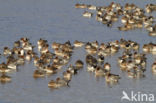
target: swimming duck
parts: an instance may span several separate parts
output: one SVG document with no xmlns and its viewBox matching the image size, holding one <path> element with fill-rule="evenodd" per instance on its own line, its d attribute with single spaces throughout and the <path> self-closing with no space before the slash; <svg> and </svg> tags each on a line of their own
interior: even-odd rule
<svg viewBox="0 0 156 103">
<path fill-rule="evenodd" d="M 142 49 L 143 51 L 144 52 L 149 53 L 150 51 L 150 46 L 148 44 L 144 44 Z"/>
<path fill-rule="evenodd" d="M 33 51 L 33 48 L 36 46 L 32 46 L 32 44 L 28 42 L 23 45 L 23 49 L 26 51 L 29 51 L 27 50 Z"/>
<path fill-rule="evenodd" d="M 29 52 L 28 50 L 25 56 L 25 60 L 30 61 L 31 61 L 32 57 L 30 50 Z"/>
<path fill-rule="evenodd" d="M 136 51 L 140 50 L 139 49 L 139 44 L 135 43 L 132 45 L 132 49 Z"/>
<path fill-rule="evenodd" d="M 54 49 L 59 48 L 60 48 L 61 44 L 59 43 L 53 42 L 51 47 Z"/>
<path fill-rule="evenodd" d="M 109 63 L 105 63 L 103 67 L 105 71 L 106 70 L 108 72 L 112 71 L 111 70 L 111 65 Z"/>
<path fill-rule="evenodd" d="M 124 25 L 125 24 L 128 22 L 128 18 L 126 16 L 122 16 L 121 21 Z"/>
<path fill-rule="evenodd" d="M 72 78 L 72 74 L 70 70 L 66 70 L 68 71 L 63 72 L 63 77 L 66 81 L 70 81 Z"/>
<path fill-rule="evenodd" d="M 17 66 L 16 62 L 8 62 L 7 64 L 7 68 L 15 70 L 17 70 Z"/>
<path fill-rule="evenodd" d="M 96 54 L 97 52 L 97 48 L 93 46 L 91 46 L 91 48 L 86 49 L 87 53 L 90 54 Z"/>
<path fill-rule="evenodd" d="M 24 56 L 18 56 L 17 61 L 16 59 L 16 64 L 19 65 L 23 65 L 25 63 L 25 59 Z"/>
<path fill-rule="evenodd" d="M 97 57 L 98 62 L 102 64 L 104 61 L 104 56 L 102 55 L 98 55 L 98 59 Z"/>
<path fill-rule="evenodd" d="M 39 52 L 43 46 L 47 44 L 47 40 L 45 40 L 41 38 L 37 41 L 38 49 Z"/>
<path fill-rule="evenodd" d="M 57 83 L 59 87 L 68 86 L 69 86 L 69 82 L 71 81 L 67 81 L 62 78 L 58 78 L 60 77 L 56 78 L 56 83 Z"/>
<path fill-rule="evenodd" d="M 87 9 L 90 10 L 96 10 L 96 6 L 92 5 L 87 5 Z"/>
<path fill-rule="evenodd" d="M 60 87 L 56 82 L 57 81 L 52 80 L 48 83 L 48 87 L 56 89 Z"/>
<path fill-rule="evenodd" d="M 74 66 L 71 64 L 70 64 L 67 70 L 71 72 L 70 73 L 75 75 L 76 73 L 77 75 L 78 69 L 74 68 L 76 67 Z"/>
<path fill-rule="evenodd" d="M 101 76 L 105 76 L 106 73 L 104 69 L 101 68 L 103 67 L 97 66 L 95 70 L 95 76 L 98 76 L 96 77 Z"/>
<path fill-rule="evenodd" d="M 49 52 L 49 48 L 48 50 L 49 46 L 50 45 L 47 44 L 43 45 L 43 46 L 40 51 L 41 55 L 42 54 Z"/>
<path fill-rule="evenodd" d="M 85 44 L 83 42 L 76 40 L 75 39 L 74 46 L 75 47 L 81 47 Z"/>
<path fill-rule="evenodd" d="M 86 63 L 90 65 L 97 65 L 98 62 L 96 58 L 89 54 L 86 56 Z"/>
<path fill-rule="evenodd" d="M 51 65 L 47 65 L 44 69 L 45 73 L 50 74 L 55 73 L 55 71 L 54 71 L 52 66 Z"/>
<path fill-rule="evenodd" d="M 75 63 L 75 67 L 78 69 L 83 68 L 84 63 L 80 60 L 77 60 Z"/>
<path fill-rule="evenodd" d="M 11 77 L 6 75 L 7 74 L 2 74 L 0 77 L 0 82 L 4 83 L 7 82 L 11 82 Z"/>
<path fill-rule="evenodd" d="M 102 22 L 103 19 L 102 16 L 97 14 L 96 17 L 96 19 L 98 22 Z"/>
<path fill-rule="evenodd" d="M 113 54 L 117 52 L 118 52 L 119 48 L 114 45 L 112 45 L 111 47 L 110 45 L 111 53 L 112 54 Z"/>
<path fill-rule="evenodd" d="M 14 42 L 14 47 L 20 47 L 20 41 L 19 40 L 17 41 Z"/>
<path fill-rule="evenodd" d="M 149 32 L 149 36 L 153 36 L 154 38 L 156 35 L 156 31 L 151 31 L 153 32 Z"/>
<path fill-rule="evenodd" d="M 130 29 L 125 25 L 117 28 L 121 31 L 128 31 Z"/>
<path fill-rule="evenodd" d="M 8 68 L 7 67 L 7 66 L 4 62 L 0 64 L 0 72 L 2 73 L 6 73 L 12 71 Z"/>
<path fill-rule="evenodd" d="M 127 67 L 127 70 L 131 70 L 135 65 L 135 63 L 131 60 L 130 60 L 126 63 Z"/>
<path fill-rule="evenodd" d="M 57 79 L 56 77 L 56 81 L 52 80 L 48 83 L 48 87 L 56 89 L 64 86 L 69 86 L 68 82 L 69 83 L 70 82 L 65 81 L 65 80 L 58 77 Z"/>
<path fill-rule="evenodd" d="M 93 15 L 93 13 L 86 11 L 84 12 L 83 13 L 83 17 L 87 18 L 91 18 Z"/>
<path fill-rule="evenodd" d="M 108 73 L 105 75 L 105 79 L 107 83 L 113 83 L 111 82 L 116 83 L 119 81 L 120 77 L 121 76 L 114 74 Z"/>
<path fill-rule="evenodd" d="M 45 72 L 42 70 L 37 69 L 37 70 L 34 71 L 33 76 L 34 78 L 38 78 L 43 77 L 45 76 Z"/>
<path fill-rule="evenodd" d="M 119 63 L 120 69 L 124 71 L 127 70 L 127 64 L 126 60 L 122 59 L 124 60 L 120 62 L 122 63 Z"/>
<path fill-rule="evenodd" d="M 3 53 L 6 57 L 6 55 L 11 55 L 12 53 L 10 49 L 11 48 L 5 47 L 4 46 Z"/>
<path fill-rule="evenodd" d="M 91 65 L 87 64 L 87 71 L 90 72 L 94 72 L 97 67 L 97 65 Z"/>
<path fill-rule="evenodd" d="M 79 8 L 83 9 L 87 8 L 87 5 L 83 4 L 77 4 L 79 3 L 75 4 L 75 8 Z"/>
</svg>

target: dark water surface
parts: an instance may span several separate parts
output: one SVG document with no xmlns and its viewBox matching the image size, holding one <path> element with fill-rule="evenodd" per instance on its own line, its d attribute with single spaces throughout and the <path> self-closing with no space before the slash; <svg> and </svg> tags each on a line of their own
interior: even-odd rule
<svg viewBox="0 0 156 103">
<path fill-rule="evenodd" d="M 77 9 L 73 8 L 76 3 L 80 3 L 93 4 L 97 6 L 108 5 L 113 1 L 111 0 L 79 0 L 79 2 L 75 0 L 0 0 L 0 51 L 2 52 L 3 47 L 6 46 L 12 47 L 14 41 L 24 36 L 29 38 L 32 43 L 36 45 L 39 38 L 43 38 L 48 40 L 50 44 L 55 41 L 58 42 L 64 42 L 68 40 L 72 42 L 75 40 L 88 41 L 92 41 L 97 40 L 101 43 L 102 42 L 106 42 L 122 38 L 133 40 L 138 42 L 141 46 L 146 43 L 152 42 L 156 43 L 156 38 L 149 37 L 144 29 L 140 29 L 126 32 L 122 32 L 117 30 L 117 25 L 113 26 L 112 28 L 108 28 L 104 25 L 100 23 L 95 21 L 95 16 L 90 19 L 83 18 L 82 14 L 84 10 Z M 47 85 L 50 80 L 56 78 L 56 75 L 49 77 L 41 79 L 34 80 L 32 76 L 35 69 L 32 63 L 27 63 L 23 66 L 19 67 L 19 72 L 17 72 L 10 74 L 12 77 L 12 82 L 4 85 L 0 84 L 0 103 L 121 103 L 122 92 L 123 90 L 130 94 L 130 91 L 148 93 L 152 93 L 156 95 L 156 78 L 152 75 L 151 70 L 151 65 L 155 57 L 151 55 L 147 55 L 148 59 L 147 69 L 145 78 L 138 80 L 133 80 L 128 78 L 120 71 L 116 61 L 121 54 L 119 53 L 116 55 L 106 59 L 112 66 L 112 72 L 118 74 L 122 77 L 119 84 L 112 87 L 109 87 L 102 78 L 97 81 L 95 77 L 91 74 L 86 71 L 86 67 L 77 75 L 73 77 L 72 81 L 70 83 L 70 88 L 66 87 L 62 88 L 58 90 L 50 90 Z M 128 2 L 130 3 L 134 3 L 142 8 L 148 3 L 156 3 L 156 0 L 115 0 L 123 5 Z M 78 59 L 84 60 L 85 53 L 84 49 L 76 49 L 70 62 L 73 63 Z M 65 69 L 65 67 L 58 75 L 60 76 Z M 4 59 L 2 57 L 1 61 Z M 123 102 L 126 103 L 126 101 Z"/>
</svg>

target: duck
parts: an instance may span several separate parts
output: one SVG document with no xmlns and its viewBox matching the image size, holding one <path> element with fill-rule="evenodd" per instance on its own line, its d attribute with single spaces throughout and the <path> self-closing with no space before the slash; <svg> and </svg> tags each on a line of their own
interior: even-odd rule
<svg viewBox="0 0 156 103">
<path fill-rule="evenodd" d="M 52 74 L 56 72 L 54 71 L 52 66 L 51 65 L 47 65 L 44 69 L 44 70 L 46 74 Z"/>
<path fill-rule="evenodd" d="M 65 81 L 64 79 L 58 77 L 57 79 L 56 77 L 56 81 L 52 80 L 48 83 L 48 87 L 55 89 L 57 89 L 64 86 L 69 86 L 68 82 L 69 84 L 69 82 Z"/>
<path fill-rule="evenodd" d="M 20 45 L 21 45 L 19 40 L 14 42 L 14 47 L 20 47 Z"/>
<path fill-rule="evenodd" d="M 43 46 L 40 51 L 41 54 L 45 54 L 45 53 L 49 52 L 49 48 L 48 50 L 49 46 L 50 45 L 46 44 L 44 45 Z"/>
<path fill-rule="evenodd" d="M 31 53 L 28 51 L 27 52 L 25 56 L 25 60 L 30 61 L 31 61 L 32 57 Z"/>
<path fill-rule="evenodd" d="M 152 31 L 151 33 L 150 31 L 148 35 L 151 36 L 156 37 L 156 31 Z"/>
<path fill-rule="evenodd" d="M 55 49 L 60 48 L 61 44 L 59 43 L 53 42 L 51 46 L 54 50 Z"/>
<path fill-rule="evenodd" d="M 136 64 L 140 64 L 142 60 L 142 57 L 140 56 L 138 56 L 134 58 L 135 65 Z"/>
<path fill-rule="evenodd" d="M 108 72 L 112 71 L 111 70 L 111 66 L 108 62 L 106 63 L 105 63 L 103 67 L 105 71 L 106 70 Z"/>
<path fill-rule="evenodd" d="M 132 60 L 129 60 L 127 63 L 127 70 L 132 70 L 130 69 L 134 68 L 135 64 Z"/>
<path fill-rule="evenodd" d="M 86 52 L 89 54 L 93 54 L 93 55 L 97 53 L 97 48 L 93 46 L 91 46 L 91 48 L 86 49 Z"/>
<path fill-rule="evenodd" d="M 86 57 L 86 63 L 90 65 L 97 65 L 98 62 L 96 58 L 89 54 L 87 54 Z"/>
<path fill-rule="evenodd" d="M 4 56 L 11 55 L 12 53 L 9 47 L 4 47 L 3 52 Z"/>
<path fill-rule="evenodd" d="M 19 65 L 23 65 L 25 63 L 25 59 L 24 56 L 18 56 L 17 61 L 16 59 L 16 64 Z"/>
<path fill-rule="evenodd" d="M 17 70 L 17 66 L 16 62 L 9 62 L 8 61 L 7 66 L 8 69 Z"/>
<path fill-rule="evenodd" d="M 96 6 L 92 5 L 87 5 L 87 9 L 90 10 L 96 10 Z"/>
<path fill-rule="evenodd" d="M 32 44 L 28 42 L 27 42 L 23 45 L 23 49 L 26 51 L 31 50 L 29 51 L 33 51 L 33 48 L 36 46 L 32 46 Z"/>
<path fill-rule="evenodd" d="M 105 76 L 105 79 L 107 83 L 117 83 L 119 81 L 120 77 L 120 76 L 115 74 L 109 73 L 108 72 Z"/>
<path fill-rule="evenodd" d="M 70 64 L 67 70 L 71 72 L 69 73 L 76 75 L 78 71 L 79 70 L 74 67 L 76 66 L 74 66 L 71 64 Z"/>
<path fill-rule="evenodd" d="M 79 8 L 83 9 L 87 8 L 87 5 L 83 4 L 81 4 L 77 3 L 76 5 L 75 3 L 75 8 Z"/>
<path fill-rule="evenodd" d="M 68 71 L 63 72 L 63 78 L 64 80 L 69 81 L 72 79 L 72 74 L 70 70 L 66 70 Z"/>
<path fill-rule="evenodd" d="M 151 46 L 151 53 L 154 55 L 156 55 L 156 44 L 153 44 L 153 46 Z"/>
<path fill-rule="evenodd" d="M 87 18 L 91 18 L 93 15 L 93 13 L 86 11 L 83 12 L 83 17 Z"/>
<path fill-rule="evenodd" d="M 38 46 L 44 44 L 48 43 L 46 42 L 48 41 L 41 38 L 37 41 L 37 44 Z"/>
<path fill-rule="evenodd" d="M 130 29 L 125 25 L 117 28 L 121 31 L 128 31 Z"/>
<path fill-rule="evenodd" d="M 55 51 L 54 52 L 56 56 L 62 57 L 68 54 L 69 53 L 66 53 L 59 49 L 55 49 Z"/>
<path fill-rule="evenodd" d="M 62 69 L 62 66 L 64 65 L 57 63 L 53 63 L 52 66 L 54 68 L 58 69 L 58 70 Z"/>
<path fill-rule="evenodd" d="M 0 72 L 3 73 L 7 73 L 11 71 L 11 69 L 7 68 L 7 64 L 5 64 L 4 62 L 0 64 Z"/>
<path fill-rule="evenodd" d="M 128 22 L 128 18 L 126 16 L 122 16 L 121 21 L 124 25 L 125 24 Z"/>
<path fill-rule="evenodd" d="M 13 47 L 12 52 L 19 56 L 24 56 L 25 54 L 25 50 L 22 48 L 14 48 Z"/>
<path fill-rule="evenodd" d="M 45 72 L 42 70 L 37 69 L 37 70 L 34 71 L 33 76 L 34 78 L 38 78 L 43 77 L 45 76 Z"/>
<path fill-rule="evenodd" d="M 111 50 L 111 54 L 117 53 L 119 49 L 119 48 L 114 45 L 113 44 L 110 48 Z"/>
<path fill-rule="evenodd" d="M 90 42 L 87 42 L 85 45 L 85 49 L 90 49 L 92 46 Z"/>
<path fill-rule="evenodd" d="M 84 63 L 80 60 L 77 60 L 75 63 L 75 67 L 78 69 L 83 68 Z"/>
<path fill-rule="evenodd" d="M 99 48 L 99 50 L 102 49 L 100 50 L 105 50 L 105 49 L 107 45 L 103 43 L 102 42 Z"/>
<path fill-rule="evenodd" d="M 106 73 L 104 69 L 103 70 L 101 66 L 97 66 L 95 70 L 95 76 L 99 77 L 100 76 L 105 76 Z"/>
<path fill-rule="evenodd" d="M 132 49 L 136 51 L 138 51 L 140 46 L 138 45 L 140 44 L 135 43 L 132 45 Z"/>
<path fill-rule="evenodd" d="M 41 38 L 37 41 L 38 49 L 39 52 L 41 50 L 43 46 L 47 44 L 47 40 L 45 40 Z"/>
<path fill-rule="evenodd" d="M 71 81 L 67 81 L 62 78 L 58 77 L 57 79 L 56 77 L 56 83 L 57 83 L 59 87 L 68 86 L 69 86 L 69 82 Z"/>
<path fill-rule="evenodd" d="M 55 89 L 59 88 L 60 86 L 55 82 L 57 81 L 52 80 L 48 83 L 48 87 Z"/>
<path fill-rule="evenodd" d="M 144 51 L 142 52 L 149 53 L 150 52 L 150 48 L 149 44 L 144 44 L 142 50 Z"/>
<path fill-rule="evenodd" d="M 0 82 L 4 83 L 7 82 L 11 82 L 11 77 L 5 74 L 2 74 L 0 77 Z"/>
<path fill-rule="evenodd" d="M 98 65 L 91 65 L 87 64 L 87 71 L 90 72 L 94 72 L 96 70 L 97 66 Z"/>
<path fill-rule="evenodd" d="M 29 42 L 29 39 L 26 37 L 22 37 L 21 39 L 20 37 L 20 42 L 23 43 Z"/>
<path fill-rule="evenodd" d="M 102 64 L 104 63 L 104 59 L 105 57 L 104 56 L 100 54 L 101 55 L 98 55 L 97 61 Z"/>
<path fill-rule="evenodd" d="M 74 47 L 82 47 L 84 44 L 85 43 L 77 40 L 75 40 L 74 45 Z"/>
<path fill-rule="evenodd" d="M 127 64 L 126 60 L 122 60 L 124 61 L 121 61 L 121 63 L 119 63 L 120 68 L 122 71 L 126 71 L 127 69 Z"/>
</svg>

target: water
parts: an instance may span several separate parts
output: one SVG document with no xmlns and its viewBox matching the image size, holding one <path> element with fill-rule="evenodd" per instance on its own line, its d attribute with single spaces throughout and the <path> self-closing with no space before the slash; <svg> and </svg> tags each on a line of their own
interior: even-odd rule
<svg viewBox="0 0 156 103">
<path fill-rule="evenodd" d="M 98 6 L 111 4 L 112 0 L 82 0 L 78 1 L 70 0 L 9 0 L 1 0 L 0 3 L 0 51 L 2 52 L 3 47 L 6 46 L 12 47 L 14 41 L 24 36 L 29 38 L 32 43 L 36 45 L 37 39 L 42 38 L 47 39 L 50 45 L 53 41 L 60 42 L 64 42 L 68 40 L 72 42 L 75 40 L 88 41 L 92 41 L 97 40 L 101 43 L 102 42 L 106 42 L 122 38 L 133 40 L 138 42 L 141 46 L 146 43 L 152 42 L 156 43 L 156 39 L 148 36 L 146 31 L 144 29 L 125 32 L 121 32 L 116 29 L 117 25 L 113 26 L 112 28 L 108 28 L 104 25 L 100 23 L 95 21 L 95 15 L 92 19 L 87 19 L 82 17 L 83 10 L 75 9 L 74 6 L 76 3 L 80 3 L 93 4 Z M 123 90 L 130 94 L 130 90 L 131 91 L 147 93 L 152 93 L 156 95 L 156 78 L 152 75 L 151 70 L 151 65 L 155 57 L 151 55 L 147 55 L 148 59 L 147 69 L 146 73 L 146 77 L 140 80 L 133 80 L 126 77 L 125 74 L 120 71 L 117 65 L 116 59 L 120 56 L 120 53 L 116 54 L 116 55 L 106 59 L 106 61 L 110 62 L 112 66 L 112 72 L 118 74 L 122 77 L 118 85 L 110 87 L 106 84 L 104 79 L 97 80 L 94 76 L 86 71 L 86 67 L 77 75 L 73 77 L 72 81 L 70 83 L 70 87 L 65 87 L 58 90 L 50 90 L 47 85 L 51 79 L 54 79 L 58 76 L 56 75 L 49 77 L 35 80 L 32 76 L 35 69 L 32 63 L 27 63 L 23 66 L 19 67 L 19 72 L 14 73 L 10 74 L 12 77 L 12 82 L 4 85 L 0 84 L 0 103 L 121 103 L 122 92 Z M 156 0 L 134 0 L 136 1 L 128 0 L 117 0 L 115 1 L 122 4 L 122 5 L 128 2 L 133 3 L 143 8 L 147 3 L 156 3 Z M 84 49 L 76 49 L 70 62 L 73 63 L 78 59 L 82 59 L 84 62 L 84 58 L 85 53 Z M 58 74 L 60 76 L 65 69 L 65 68 Z M 4 59 L 2 57 L 1 61 Z"/>
</svg>

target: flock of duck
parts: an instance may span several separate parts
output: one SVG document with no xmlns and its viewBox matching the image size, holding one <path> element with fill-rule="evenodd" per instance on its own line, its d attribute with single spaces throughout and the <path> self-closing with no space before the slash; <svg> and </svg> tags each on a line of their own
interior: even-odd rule
<svg viewBox="0 0 156 103">
<path fill-rule="evenodd" d="M 122 56 L 118 57 L 117 62 L 119 67 L 121 71 L 125 72 L 129 78 L 141 78 L 145 76 L 146 66 L 146 60 L 147 62 L 146 53 L 150 53 L 154 55 L 156 54 L 156 44 L 151 42 L 143 45 L 142 49 L 143 53 L 139 53 L 140 46 L 137 42 L 129 40 L 122 39 L 99 44 L 99 41 L 88 42 L 84 42 L 76 40 L 74 41 L 73 46 L 70 41 L 63 43 L 52 42 L 51 47 L 53 51 L 52 53 L 49 49 L 50 47 L 48 41 L 41 38 L 37 41 L 38 52 L 35 52 L 34 48 L 37 47 L 32 44 L 28 38 L 24 37 L 14 42 L 13 48 L 4 47 L 2 56 L 6 57 L 5 61 L 0 64 L 0 82 L 3 83 L 11 82 L 11 76 L 9 76 L 9 72 L 16 72 L 18 68 L 22 65 L 24 65 L 26 61 L 33 61 L 33 63 L 36 68 L 33 73 L 33 78 L 42 78 L 51 75 L 56 74 L 62 69 L 66 67 L 63 72 L 61 77 L 58 77 L 54 80 L 49 81 L 48 86 L 50 88 L 58 88 L 66 86 L 69 86 L 70 81 L 71 81 L 73 76 L 78 74 L 80 70 L 84 68 L 84 64 L 83 60 L 77 60 L 74 64 L 70 64 L 70 62 L 74 49 L 84 47 L 86 52 L 86 59 L 85 57 L 87 71 L 94 74 L 96 77 L 100 77 L 105 78 L 106 83 L 116 84 L 121 77 L 117 74 L 112 73 L 111 69 L 111 63 L 105 62 L 105 58 L 106 58 L 119 52 L 120 51 L 122 52 Z M 89 9 L 83 13 L 83 17 L 91 18 L 94 14 L 88 10 L 96 10 L 96 20 L 105 24 L 110 28 L 114 22 L 118 21 L 120 16 L 122 16 L 121 19 L 123 26 L 118 27 L 119 30 L 124 31 L 131 30 L 137 28 L 144 28 L 148 31 L 150 36 L 156 36 L 156 25 L 154 19 L 156 19 L 152 16 L 144 15 L 149 14 L 156 10 L 156 5 L 152 4 L 146 5 L 145 10 L 142 9 L 133 4 L 126 4 L 123 8 L 120 4 L 112 2 L 109 6 L 103 6 L 97 7 L 93 5 L 79 4 L 75 4 L 75 8 Z M 151 67 L 151 71 L 156 74 L 156 58 Z"/>
<path fill-rule="evenodd" d="M 121 31 L 126 31 L 144 27 L 148 32 L 149 36 L 151 36 L 155 37 L 156 35 L 156 29 L 155 18 L 150 14 L 154 11 L 156 11 L 156 5 L 154 4 L 147 4 L 145 8 L 145 9 L 140 8 L 134 4 L 125 4 L 125 6 L 122 6 L 118 3 L 114 3 L 113 1 L 110 5 L 106 6 L 98 6 L 83 4 L 75 4 L 75 8 L 78 8 L 85 9 L 84 13 L 83 14 L 82 13 L 83 17 L 90 18 L 93 16 L 93 12 L 90 12 L 90 10 L 96 11 L 96 21 L 100 22 L 107 25 L 109 27 L 110 27 L 114 24 L 113 23 L 118 21 L 119 19 L 120 21 L 120 16 L 122 16 L 121 19 L 122 26 L 120 26 L 117 28 Z"/>
<path fill-rule="evenodd" d="M 121 70 L 126 72 L 128 77 L 133 78 L 139 78 L 144 77 L 144 73 L 146 70 L 146 54 L 149 53 L 156 54 L 156 44 L 153 43 L 145 44 L 142 49 L 144 53 L 139 53 L 139 51 L 140 45 L 136 42 L 129 40 L 124 40 L 124 39 L 112 41 L 107 43 L 103 43 L 99 44 L 98 41 L 88 42 L 83 42 L 76 40 L 74 41 L 73 46 L 70 41 L 64 42 L 66 43 L 61 43 L 53 42 L 51 46 L 54 52 L 52 52 L 48 49 L 50 48 L 47 40 L 41 39 L 38 40 L 37 43 L 38 52 L 35 52 L 34 48 L 37 47 L 30 43 L 29 39 L 25 37 L 24 37 L 19 40 L 14 42 L 13 48 L 5 47 L 4 47 L 2 56 L 6 57 L 5 61 L 0 64 L 0 82 L 3 83 L 11 82 L 11 78 L 9 75 L 9 73 L 17 70 L 20 66 L 25 64 L 26 61 L 33 61 L 33 63 L 36 68 L 36 70 L 34 70 L 33 77 L 36 78 L 40 78 L 51 75 L 56 74 L 67 65 L 61 77 L 57 77 L 56 80 L 52 80 L 48 82 L 48 87 L 53 88 L 59 88 L 65 86 L 69 86 L 70 81 L 72 80 L 72 76 L 76 75 L 78 74 L 80 70 L 84 68 L 84 62 L 81 60 L 77 60 L 73 66 L 73 64 L 69 64 L 74 49 L 84 47 L 86 52 L 86 65 L 87 71 L 92 73 L 97 77 L 101 77 L 105 78 L 106 83 L 118 83 L 118 82 L 121 77 L 117 74 L 113 74 L 111 71 L 111 66 L 112 65 L 107 62 L 105 62 L 105 58 L 110 56 L 113 55 L 121 50 L 122 52 L 122 56 L 118 58 L 118 63 Z M 156 74 L 156 59 L 152 66 L 152 72 Z"/>
</svg>

